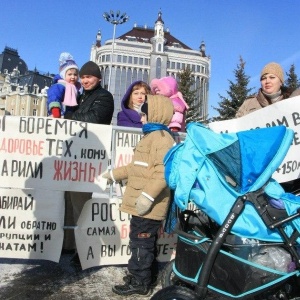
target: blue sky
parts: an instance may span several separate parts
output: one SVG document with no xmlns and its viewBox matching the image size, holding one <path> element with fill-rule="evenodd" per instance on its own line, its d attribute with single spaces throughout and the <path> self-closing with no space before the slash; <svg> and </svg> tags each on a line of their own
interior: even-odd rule
<svg viewBox="0 0 300 300">
<path fill-rule="evenodd" d="M 66 51 L 72 54 L 79 66 L 89 60 L 91 47 L 94 42 L 98 29 L 102 31 L 102 42 L 112 38 L 113 26 L 102 18 L 103 12 L 111 10 L 125 12 L 131 17 L 127 23 L 117 26 L 116 37 L 132 29 L 133 24 L 153 26 L 160 8 L 165 26 L 170 29 L 171 34 L 192 48 L 198 50 L 202 39 L 206 45 L 206 53 L 211 56 L 211 72 L 209 96 L 209 117 L 217 114 L 211 106 L 218 106 L 220 99 L 219 94 L 226 97 L 229 84 L 228 80 L 234 80 L 234 72 L 239 62 L 240 55 L 246 63 L 245 72 L 251 78 L 249 87 L 259 88 L 259 75 L 262 68 L 266 63 L 273 61 L 279 62 L 287 73 L 292 63 L 296 68 L 296 72 L 300 77 L 300 41 L 299 37 L 300 23 L 300 5 L 298 0 L 268 0 L 260 1 L 238 0 L 179 0 L 136 0 L 118 1 L 90 0 L 86 1 L 42 0 L 15 1 L 7 0 L 1 0 L 0 23 L 0 52 L 6 46 L 17 49 L 21 57 L 32 71 L 35 67 L 42 72 L 58 73 L 58 58 L 60 53 Z"/>
</svg>

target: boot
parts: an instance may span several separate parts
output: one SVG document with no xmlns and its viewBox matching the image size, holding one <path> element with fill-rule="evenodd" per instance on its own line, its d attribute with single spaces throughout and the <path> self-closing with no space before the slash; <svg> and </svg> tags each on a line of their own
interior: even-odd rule
<svg viewBox="0 0 300 300">
<path fill-rule="evenodd" d="M 112 291 L 117 294 L 122 296 L 126 296 L 135 294 L 142 295 L 148 295 L 151 290 L 149 286 L 145 286 L 144 284 L 137 281 L 132 275 L 128 275 L 129 279 L 130 277 L 130 282 L 125 282 L 125 284 L 123 285 L 117 285 L 112 288 Z"/>
<path fill-rule="evenodd" d="M 123 277 L 123 282 L 124 280 L 125 284 L 129 284 L 134 276 L 131 274 L 129 273 Z M 150 284 L 151 289 L 152 288 L 155 288 L 159 282 L 159 278 L 158 276 L 154 276 L 156 277 L 152 278 L 152 280 Z"/>
</svg>

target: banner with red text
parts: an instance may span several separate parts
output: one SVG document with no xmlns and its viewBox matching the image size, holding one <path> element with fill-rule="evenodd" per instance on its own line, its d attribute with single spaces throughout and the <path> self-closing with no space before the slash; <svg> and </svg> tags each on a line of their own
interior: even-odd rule
<svg viewBox="0 0 300 300">
<path fill-rule="evenodd" d="M 130 216 L 126 213 L 119 211 L 119 207 L 122 200 L 118 198 L 111 198 L 107 195 L 96 195 L 97 197 L 90 200 L 85 204 L 76 228 L 75 233 L 76 243 L 82 269 L 103 265 L 108 265 L 127 264 L 131 254 L 129 246 Z M 174 256 L 177 239 L 176 235 L 171 235 L 164 233 L 162 229 L 159 233 L 157 244 L 158 254 L 158 261 L 167 262 Z"/>
<path fill-rule="evenodd" d="M 32 117 L 5 116 L 0 119 L 0 165 L 1 187 L 28 188 L 33 188 L 66 191 L 82 191 L 99 192 L 105 190 L 106 186 L 106 181 L 101 176 L 107 169 L 111 147 L 111 140 L 112 126 L 106 125 L 101 125 L 56 118 Z"/>
</svg>

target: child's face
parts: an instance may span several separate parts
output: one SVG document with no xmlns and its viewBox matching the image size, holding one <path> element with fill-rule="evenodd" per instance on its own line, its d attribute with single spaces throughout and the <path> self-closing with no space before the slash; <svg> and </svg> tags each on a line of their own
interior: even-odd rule
<svg viewBox="0 0 300 300">
<path fill-rule="evenodd" d="M 142 113 L 141 116 L 141 121 L 143 125 L 146 124 L 147 124 L 147 115 L 144 113 Z"/>
<path fill-rule="evenodd" d="M 76 83 L 78 80 L 78 70 L 76 69 L 71 69 L 67 70 L 67 71 L 65 75 L 65 81 L 71 84 L 76 84 Z"/>
</svg>

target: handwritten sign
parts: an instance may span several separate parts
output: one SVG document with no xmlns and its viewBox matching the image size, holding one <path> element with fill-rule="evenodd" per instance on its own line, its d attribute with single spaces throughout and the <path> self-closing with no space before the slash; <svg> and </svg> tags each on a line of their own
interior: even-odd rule
<svg viewBox="0 0 300 300">
<path fill-rule="evenodd" d="M 107 194 L 97 195 L 101 198 L 93 198 L 86 203 L 79 219 L 75 232 L 76 243 L 81 265 L 83 269 L 101 265 L 106 265 L 127 264 L 131 254 L 129 246 L 130 216 L 126 213 L 119 211 L 119 207 L 122 200 L 118 198 L 109 198 Z M 157 242 L 158 250 L 158 261 L 168 261 L 173 257 L 177 239 L 175 235 L 168 235 L 161 230 L 159 233 L 159 238 Z"/>
<path fill-rule="evenodd" d="M 273 174 L 273 178 L 281 182 L 285 182 L 299 178 L 300 174 L 300 100 L 300 96 L 290 98 L 276 103 L 259 110 L 253 112 L 243 117 L 226 121 L 214 122 L 209 124 L 209 128 L 217 132 L 235 132 L 252 129 L 270 127 L 281 125 L 291 128 L 294 132 L 294 137 L 293 142 L 284 160 L 278 170 Z"/>
<path fill-rule="evenodd" d="M 0 247 L 1 257 L 11 258 L 34 259 L 47 259 L 53 261 L 58 262 L 60 257 L 63 239 L 64 207 L 64 193 L 59 191 L 30 190 L 12 189 L 0 189 Z"/>
<path fill-rule="evenodd" d="M 18 117 L 10 116 L 0 118 L 0 165 L 1 187 L 30 188 L 47 189 L 65 191 L 65 190 L 76 191 L 92 191 L 98 192 L 106 188 L 106 182 L 101 176 L 107 168 L 111 148 L 111 136 L 112 126 L 93 124 L 82 122 L 60 119 L 36 117 Z"/>
</svg>

